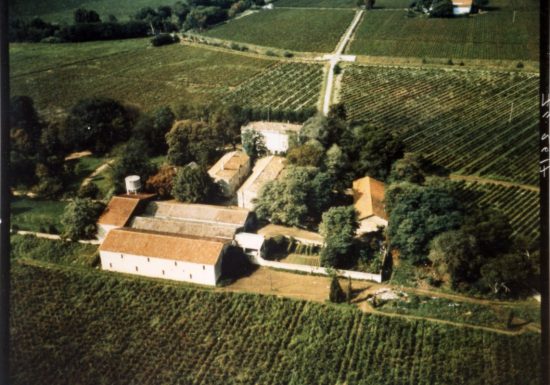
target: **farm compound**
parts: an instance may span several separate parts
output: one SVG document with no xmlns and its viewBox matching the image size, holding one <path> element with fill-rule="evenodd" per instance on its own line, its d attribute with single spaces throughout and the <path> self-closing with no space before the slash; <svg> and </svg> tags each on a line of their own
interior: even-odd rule
<svg viewBox="0 0 550 385">
<path fill-rule="evenodd" d="M 211 285 L 215 285 L 221 274 L 221 266 L 223 255 L 238 232 L 247 230 L 252 225 L 252 217 L 249 211 L 242 208 L 180 203 L 172 201 L 162 202 L 148 202 L 144 199 L 123 197 L 113 197 L 102 217 L 107 218 L 115 213 L 121 213 L 118 221 L 111 221 L 104 239 L 100 247 L 101 266 L 104 270 Z"/>
</svg>

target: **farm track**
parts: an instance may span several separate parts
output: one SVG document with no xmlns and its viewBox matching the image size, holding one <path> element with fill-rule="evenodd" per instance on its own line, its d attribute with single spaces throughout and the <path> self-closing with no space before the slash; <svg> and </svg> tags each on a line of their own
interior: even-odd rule
<svg viewBox="0 0 550 385">
<path fill-rule="evenodd" d="M 494 179 L 486 178 L 479 176 L 469 175 L 451 174 L 450 177 L 451 180 L 461 180 L 471 182 L 476 182 L 484 184 L 494 184 L 503 186 L 508 187 L 516 187 L 527 190 L 538 192 L 540 191 L 540 188 L 532 185 L 529 185 L 512 182 L 503 181 Z"/>
</svg>

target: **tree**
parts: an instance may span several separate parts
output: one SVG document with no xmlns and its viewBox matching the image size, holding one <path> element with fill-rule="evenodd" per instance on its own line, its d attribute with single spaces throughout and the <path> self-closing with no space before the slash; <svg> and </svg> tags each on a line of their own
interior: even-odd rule
<svg viewBox="0 0 550 385">
<path fill-rule="evenodd" d="M 97 23 L 101 22 L 99 15 L 96 11 L 92 10 L 88 10 L 85 8 L 79 8 L 74 11 L 74 22 L 78 24 L 83 23 Z"/>
<path fill-rule="evenodd" d="M 377 179 L 385 181 L 390 173 L 392 165 L 395 161 L 403 156 L 403 152 L 404 146 L 400 139 L 394 137 L 390 131 L 383 128 L 376 127 L 363 123 L 356 123 L 345 131 L 340 142 L 340 146 L 350 160 L 354 160 L 351 165 L 352 169 L 352 177 L 356 178 L 368 175 Z"/>
<path fill-rule="evenodd" d="M 176 173 L 176 167 L 168 165 L 165 165 L 160 168 L 156 174 L 147 179 L 146 184 L 146 190 L 151 191 L 155 193 L 161 198 L 165 199 L 170 197 L 172 193 L 173 184 Z"/>
<path fill-rule="evenodd" d="M 264 138 L 262 134 L 254 130 L 245 130 L 242 134 L 241 139 L 244 152 L 249 156 L 252 162 L 261 157 L 265 156 L 267 153 L 267 147 L 266 149 Z"/>
<path fill-rule="evenodd" d="M 189 165 L 178 170 L 173 183 L 172 193 L 177 200 L 185 202 L 196 203 L 206 202 L 215 197 L 217 191 L 216 184 L 205 169 L 194 165 Z"/>
<path fill-rule="evenodd" d="M 351 183 L 350 178 L 347 178 L 347 174 L 349 161 L 346 155 L 337 144 L 333 144 L 326 152 L 325 163 L 326 171 L 328 176 L 334 181 L 334 185 L 335 189 L 341 192 L 348 188 Z"/>
<path fill-rule="evenodd" d="M 77 198 L 67 205 L 61 218 L 61 221 L 64 228 L 63 237 L 75 241 L 81 239 L 90 239 L 95 236 L 97 229 L 96 224 L 98 219 L 104 208 L 103 204 L 99 202 L 95 202 L 89 199 L 83 199 Z"/>
<path fill-rule="evenodd" d="M 337 277 L 338 276 L 334 275 L 331 278 L 331 282 L 330 286 L 329 297 L 330 302 L 336 303 L 340 303 L 344 301 L 346 297 L 344 292 L 341 287 Z"/>
<path fill-rule="evenodd" d="M 414 263 L 424 262 L 428 254 L 430 241 L 436 236 L 447 231 L 457 229 L 463 224 L 463 208 L 454 191 L 451 182 L 435 179 L 423 186 L 412 184 L 406 182 L 391 185 L 385 194 L 386 209 L 389 214 L 388 229 L 388 234 L 391 246 L 398 249 L 402 257 Z"/>
<path fill-rule="evenodd" d="M 175 125 L 166 136 L 166 141 L 168 145 L 168 161 L 172 164 L 178 166 L 183 166 L 192 161 L 195 161 L 203 166 L 210 164 L 217 156 L 222 145 L 219 140 L 206 122 L 190 120 L 182 120 Z"/>
<path fill-rule="evenodd" d="M 289 163 L 298 166 L 312 166 L 316 167 L 320 166 L 325 151 L 323 145 L 319 141 L 311 139 L 306 143 L 300 146 L 292 148 L 289 150 L 286 157 Z"/>
<path fill-rule="evenodd" d="M 242 108 L 237 105 L 226 106 L 224 105 L 213 110 L 208 118 L 209 124 L 216 135 L 222 143 L 222 147 L 227 143 L 231 144 L 235 149 L 235 146 L 239 141 L 240 130 L 246 121 L 243 115 Z"/>
<path fill-rule="evenodd" d="M 331 208 L 322 214 L 322 220 L 319 229 L 320 234 L 323 236 L 326 248 L 328 248 L 327 252 L 321 254 L 321 265 L 329 267 L 337 267 L 342 266 L 353 245 L 356 232 L 358 228 L 357 214 L 353 206 L 341 206 Z"/>
<path fill-rule="evenodd" d="M 147 143 L 148 150 L 150 155 L 158 155 L 166 153 L 168 147 L 166 143 L 166 135 L 170 130 L 175 120 L 175 115 L 169 107 L 161 107 L 154 111 L 151 115 L 147 114 L 140 115 L 135 124 L 132 131 L 132 136 L 133 138 Z"/>
<path fill-rule="evenodd" d="M 491 290 L 494 295 L 518 295 L 525 286 L 532 272 L 532 266 L 529 260 L 528 254 L 524 252 L 515 252 L 501 255 L 492 259 L 481 267 L 481 280 L 484 285 Z"/>
<path fill-rule="evenodd" d="M 261 189 L 255 203 L 255 210 L 259 219 L 267 220 L 277 224 L 302 227 L 306 226 L 317 218 L 320 212 L 325 210 L 331 196 L 331 192 L 326 190 L 327 180 L 325 176 L 317 176 L 320 174 L 319 170 L 313 167 L 290 167 L 284 177 L 278 180 L 269 182 Z"/>
<path fill-rule="evenodd" d="M 155 167 L 149 160 L 147 157 L 147 147 L 143 142 L 137 141 L 130 141 L 121 149 L 112 166 L 111 165 L 110 175 L 111 181 L 115 189 L 115 192 L 120 192 L 125 191 L 125 177 L 132 175 L 139 175 L 142 181 L 147 180 L 155 171 Z"/>
<path fill-rule="evenodd" d="M 64 126 L 62 126 L 60 136 L 66 148 L 73 150 L 80 150 L 89 149 L 94 152 L 103 153 L 111 149 L 114 144 L 125 141 L 129 138 L 131 123 L 126 110 L 121 104 L 114 100 L 107 98 L 92 98 L 82 100 L 72 107 L 66 120 Z"/>
<path fill-rule="evenodd" d="M 311 140 L 315 140 L 321 143 L 325 147 L 329 145 L 331 134 L 328 119 L 321 114 L 317 114 L 306 121 L 300 130 L 299 136 L 301 144 Z"/>
<path fill-rule="evenodd" d="M 475 237 L 461 230 L 454 230 L 442 233 L 433 239 L 428 257 L 431 260 L 440 280 L 448 273 L 450 276 L 452 288 L 456 289 L 475 282 L 479 279 L 479 271 L 481 264 L 480 252 Z"/>
</svg>

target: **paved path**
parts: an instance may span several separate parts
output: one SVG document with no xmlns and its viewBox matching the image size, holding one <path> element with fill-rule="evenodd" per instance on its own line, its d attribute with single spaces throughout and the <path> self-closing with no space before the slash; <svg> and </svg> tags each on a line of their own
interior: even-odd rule
<svg viewBox="0 0 550 385">
<path fill-rule="evenodd" d="M 262 235 L 267 238 L 273 237 L 277 235 L 280 235 L 288 237 L 292 237 L 299 241 L 303 243 L 308 243 L 318 245 L 322 245 L 324 240 L 320 234 L 313 232 L 305 230 L 300 229 L 295 227 L 289 227 L 278 225 L 269 224 L 262 228 L 258 230 L 258 234 Z"/>
<path fill-rule="evenodd" d="M 352 35 L 361 19 L 364 11 L 359 9 L 356 13 L 350 25 L 340 40 L 333 54 L 325 56 L 325 58 L 329 59 L 329 66 L 326 83 L 322 110 L 324 115 L 328 114 L 331 102 L 334 83 L 334 70 L 337 64 L 344 59 L 342 54 Z M 356 59 L 351 57 L 347 61 L 353 61 Z"/>
<path fill-rule="evenodd" d="M 62 240 L 62 238 L 60 235 L 56 234 L 42 233 L 38 232 L 24 231 L 20 230 L 22 231 L 17 231 L 18 236 L 19 235 L 33 235 L 37 237 L 37 238 L 41 238 L 53 240 Z M 95 240 L 78 240 L 79 243 L 97 245 L 101 244 L 100 243 L 99 241 L 94 239 Z"/>
<path fill-rule="evenodd" d="M 74 152 L 70 154 L 64 158 L 65 161 L 77 159 L 84 157 L 91 156 L 93 152 L 89 151 L 82 151 L 80 152 Z"/>
<path fill-rule="evenodd" d="M 82 186 L 84 186 L 91 182 L 93 178 L 101 173 L 106 169 L 113 163 L 114 163 L 114 159 L 112 159 L 104 163 L 94 170 L 89 176 L 84 179 L 81 185 Z"/>
</svg>

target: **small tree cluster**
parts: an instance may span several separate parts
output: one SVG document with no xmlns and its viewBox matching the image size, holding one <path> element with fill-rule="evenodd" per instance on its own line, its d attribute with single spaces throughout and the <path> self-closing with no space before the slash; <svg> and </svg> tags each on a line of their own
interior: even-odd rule
<svg viewBox="0 0 550 385">
<path fill-rule="evenodd" d="M 104 208 L 102 203 L 93 201 L 89 199 L 83 199 L 77 198 L 66 206 L 61 221 L 64 228 L 63 237 L 75 241 L 81 239 L 90 239 L 94 237 L 97 231 L 96 223 Z"/>
</svg>

